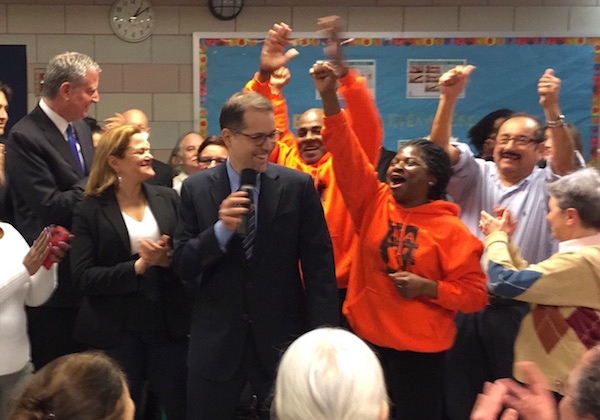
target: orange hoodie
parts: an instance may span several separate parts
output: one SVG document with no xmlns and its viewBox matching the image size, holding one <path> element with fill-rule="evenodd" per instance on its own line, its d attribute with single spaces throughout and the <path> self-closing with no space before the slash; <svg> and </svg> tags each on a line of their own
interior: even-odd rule
<svg viewBox="0 0 600 420">
<path fill-rule="evenodd" d="M 320 194 L 326 220 L 333 244 L 338 288 L 347 288 L 351 262 L 357 242 L 353 224 L 336 181 L 333 169 L 333 161 L 330 153 L 326 153 L 319 161 L 313 164 L 308 164 L 302 160 L 298 151 L 296 139 L 289 127 L 287 105 L 282 95 L 272 95 L 269 84 L 258 82 L 258 72 L 253 79 L 247 83 L 245 90 L 255 91 L 270 99 L 275 109 L 275 119 L 277 128 L 283 132 L 282 136 L 269 160 L 284 166 L 299 170 L 312 176 L 317 190 Z M 375 103 L 364 78 L 353 70 L 349 70 L 347 75 L 341 79 L 342 84 L 339 91 L 345 99 L 349 114 L 356 115 L 352 124 L 354 131 L 360 133 L 361 145 L 374 168 L 378 159 L 383 137 L 382 123 Z M 348 141 L 341 137 L 340 142 Z"/>
<path fill-rule="evenodd" d="M 347 295 L 343 311 L 357 335 L 379 346 L 401 350 L 421 352 L 438 352 L 446 350 L 452 346 L 456 332 L 454 321 L 457 311 L 468 313 L 483 309 L 487 302 L 486 280 L 480 265 L 482 244 L 458 218 L 459 207 L 453 203 L 437 200 L 412 208 L 404 208 L 395 201 L 387 185 L 378 181 L 343 112 L 325 118 L 325 127 L 322 131 L 323 140 L 336 162 L 334 169 L 338 185 L 354 222 L 359 230 L 358 248 L 353 256 Z M 438 283 L 438 298 L 422 297 L 407 299 L 400 296 L 388 274 L 391 271 L 408 271 Z"/>
</svg>

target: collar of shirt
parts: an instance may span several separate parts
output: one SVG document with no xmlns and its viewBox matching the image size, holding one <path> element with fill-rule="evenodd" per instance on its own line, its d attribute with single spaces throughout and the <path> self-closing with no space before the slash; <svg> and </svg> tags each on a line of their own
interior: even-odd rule
<svg viewBox="0 0 600 420">
<path fill-rule="evenodd" d="M 600 232 L 590 236 L 559 242 L 559 253 L 563 253 L 574 252 L 580 248 L 586 246 L 596 246 L 600 245 Z"/>
<path fill-rule="evenodd" d="M 66 132 L 69 122 L 62 117 L 50 108 L 45 102 L 43 98 L 41 98 L 39 104 L 40 107 L 43 111 L 54 124 L 58 129 L 65 139 L 68 142 L 68 138 Z"/>
<path fill-rule="evenodd" d="M 503 193 L 503 194 L 508 194 L 514 191 L 518 190 L 525 189 L 531 181 L 536 171 L 540 171 L 540 169 L 536 167 L 529 175 L 514 184 L 510 186 L 506 186 L 502 183 L 499 172 L 497 166 L 495 171 L 490 172 L 490 175 L 494 177 L 494 181 L 498 186 Z"/>
<path fill-rule="evenodd" d="M 233 192 L 238 191 L 240 187 L 241 175 L 236 172 L 231 165 L 228 157 L 225 163 L 227 171 L 230 186 L 230 190 Z M 253 192 L 253 202 L 258 204 L 258 199 L 260 190 L 261 180 L 260 173 L 257 173 L 256 180 Z"/>
</svg>

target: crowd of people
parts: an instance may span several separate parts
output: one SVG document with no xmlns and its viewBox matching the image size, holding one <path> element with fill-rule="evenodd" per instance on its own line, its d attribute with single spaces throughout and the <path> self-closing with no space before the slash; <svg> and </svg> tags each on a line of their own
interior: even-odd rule
<svg viewBox="0 0 600 420">
<path fill-rule="evenodd" d="M 99 101 L 100 66 L 85 54 L 65 52 L 49 60 L 39 104 L 10 130 L 0 157 L 0 419 L 158 419 L 230 419 L 243 414 L 258 419 L 534 419 L 600 419 L 600 177 L 596 169 L 585 169 L 576 129 L 565 121 L 559 102 L 561 80 L 548 68 L 536 83 L 545 124 L 532 115 L 501 109 L 489 113 L 468 132 L 472 147 L 451 138 L 454 109 L 476 68 L 470 65 L 456 67 L 439 78 L 440 98 L 429 138 L 411 140 L 384 158 L 382 121 L 364 78 L 345 63 L 336 17 L 319 18 L 329 61 L 317 61 L 309 71 L 323 106 L 306 110 L 292 132 L 284 91 L 292 75 L 286 66 L 299 52 L 290 47 L 291 27 L 276 23 L 266 35 L 255 76 L 223 105 L 220 116 L 221 133 L 205 138 L 193 131 L 178 138 L 167 165 L 152 158 L 148 117 L 139 109 L 120 110 L 101 127 L 86 118 L 90 105 Z M 0 82 L 0 136 L 4 130 L 12 90 Z M 376 167 L 384 159 L 386 163 L 378 178 Z M 243 396 L 249 392 L 253 396 L 248 408 Z"/>
</svg>

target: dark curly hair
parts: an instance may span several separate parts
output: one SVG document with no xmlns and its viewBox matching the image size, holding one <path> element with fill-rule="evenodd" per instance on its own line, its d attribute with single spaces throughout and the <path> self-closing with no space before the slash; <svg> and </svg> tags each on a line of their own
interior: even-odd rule
<svg viewBox="0 0 600 420">
<path fill-rule="evenodd" d="M 450 160 L 445 150 L 436 144 L 426 139 L 416 139 L 409 141 L 401 146 L 400 150 L 410 146 L 419 148 L 423 154 L 423 158 L 428 168 L 428 172 L 436 178 L 437 182 L 429 190 L 428 198 L 434 200 L 443 199 L 446 195 L 446 189 L 452 174 L 452 170 Z"/>
</svg>

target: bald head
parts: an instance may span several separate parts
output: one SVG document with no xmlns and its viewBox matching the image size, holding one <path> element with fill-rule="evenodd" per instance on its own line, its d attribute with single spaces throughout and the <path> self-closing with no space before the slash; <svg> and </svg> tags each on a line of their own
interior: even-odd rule
<svg viewBox="0 0 600 420">
<path fill-rule="evenodd" d="M 122 114 L 126 121 L 126 124 L 134 126 L 138 128 L 142 131 L 147 133 L 151 130 L 148 125 L 148 119 L 145 113 L 138 109 L 129 109 Z"/>
<path fill-rule="evenodd" d="M 323 125 L 323 109 L 313 108 L 304 112 L 298 121 L 297 137 L 298 148 L 301 157 L 306 163 L 311 164 L 318 162 L 323 157 L 327 151 L 324 146 L 321 135 L 321 129 Z"/>
</svg>

